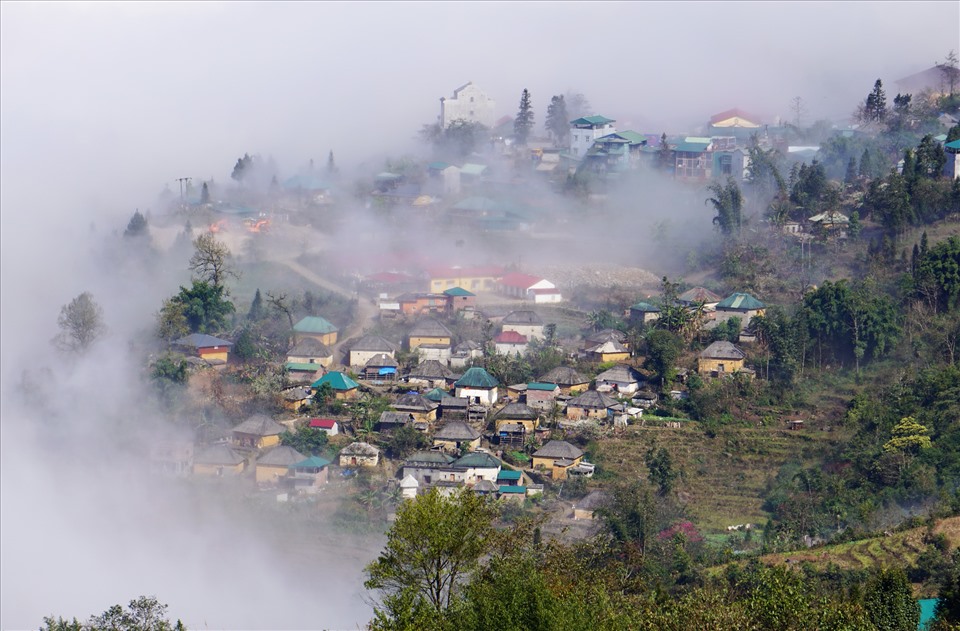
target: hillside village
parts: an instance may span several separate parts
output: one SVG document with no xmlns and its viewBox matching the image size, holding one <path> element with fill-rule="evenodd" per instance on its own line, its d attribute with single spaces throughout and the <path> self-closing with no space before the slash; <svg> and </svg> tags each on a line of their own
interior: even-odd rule
<svg viewBox="0 0 960 631">
<path fill-rule="evenodd" d="M 504 524 L 535 516 L 543 533 L 566 542 L 587 540 L 612 523 L 624 485 L 647 485 L 660 508 L 654 535 L 682 546 L 703 568 L 728 560 L 852 540 L 955 513 L 957 434 L 957 266 L 960 254 L 960 131 L 955 88 L 944 91 L 942 71 L 898 81 L 912 86 L 913 96 L 877 111 L 879 79 L 856 120 L 809 124 L 764 118 L 739 108 L 704 115 L 704 127 L 683 133 L 625 129 L 595 110 L 571 112 L 554 96 L 543 138 L 518 115 L 495 118 L 503 108 L 471 82 L 443 98 L 437 124 L 423 126 L 426 156 L 393 158 L 349 182 L 333 156 L 285 177 L 260 156 L 239 157 L 229 186 L 205 179 L 162 194 L 163 212 L 135 213 L 123 238 L 160 257 L 177 257 L 192 280 L 159 307 L 154 339 L 139 348 L 149 360 L 145 375 L 177 430 L 150 445 L 150 468 L 205 484 L 237 485 L 282 504 L 314 504 L 346 528 L 386 529 L 405 500 L 433 492 L 454 498 L 465 489 L 500 503 Z M 658 187 L 701 214 L 678 228 L 644 224 L 644 187 Z M 935 571 L 913 574 L 917 596 L 935 596 Z M 890 398 L 893 385 L 910 391 L 912 404 Z M 950 538 L 943 559 L 960 542 Z"/>
</svg>

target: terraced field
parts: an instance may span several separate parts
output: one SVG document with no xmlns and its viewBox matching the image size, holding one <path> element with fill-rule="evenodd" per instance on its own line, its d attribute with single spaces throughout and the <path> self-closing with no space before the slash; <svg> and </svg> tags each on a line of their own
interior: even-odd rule
<svg viewBox="0 0 960 631">
<path fill-rule="evenodd" d="M 808 463 L 818 462 L 826 446 L 840 439 L 837 435 L 818 432 L 795 432 L 766 428 L 728 427 L 721 430 L 714 439 L 709 438 L 696 423 L 686 422 L 679 429 L 659 427 L 632 427 L 625 434 L 598 439 L 594 457 L 597 465 L 623 479 L 645 478 L 647 474 L 643 456 L 651 446 L 664 447 L 670 452 L 675 468 L 681 475 L 677 487 L 690 515 L 702 529 L 725 532 L 728 525 L 747 523 L 763 523 L 768 517 L 761 507 L 766 486 L 784 464 L 792 461 Z"/>
<path fill-rule="evenodd" d="M 896 565 L 901 566 L 913 564 L 925 547 L 923 540 L 927 528 L 921 527 L 884 536 L 807 550 L 784 553 L 772 554 L 761 557 L 761 561 L 770 565 L 793 563 L 810 563 L 819 569 L 824 569 L 830 564 L 834 564 L 844 569 L 866 569 L 879 565 Z M 953 549 L 960 543 L 960 517 L 952 517 L 941 520 L 934 529 L 934 533 L 944 535 Z"/>
</svg>

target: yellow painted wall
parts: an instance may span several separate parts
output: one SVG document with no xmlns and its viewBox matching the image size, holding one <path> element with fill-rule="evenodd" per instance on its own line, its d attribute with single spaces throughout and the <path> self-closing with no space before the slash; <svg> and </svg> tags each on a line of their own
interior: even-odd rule
<svg viewBox="0 0 960 631">
<path fill-rule="evenodd" d="M 334 391 L 334 398 L 340 400 L 352 400 L 358 398 L 358 390 L 359 389 L 355 388 L 348 391 Z"/>
<path fill-rule="evenodd" d="M 628 360 L 630 356 L 628 352 L 621 352 L 619 353 L 594 353 L 595 357 L 598 357 L 600 362 L 621 361 Z"/>
<path fill-rule="evenodd" d="M 566 417 L 571 420 L 578 420 L 586 418 L 596 418 L 603 419 L 607 417 L 607 409 L 590 409 L 568 406 L 566 410 Z"/>
<path fill-rule="evenodd" d="M 334 332 L 323 334 L 319 334 L 296 332 L 296 338 L 313 338 L 328 346 L 336 344 L 337 340 L 338 332 L 334 331 Z"/>
<path fill-rule="evenodd" d="M 206 475 L 217 476 L 218 470 L 222 470 L 223 475 L 234 474 L 238 474 L 243 471 L 245 463 L 242 462 L 232 467 L 194 463 L 193 468 L 193 473 L 196 475 Z"/>
<path fill-rule="evenodd" d="M 252 443 L 255 448 L 261 449 L 279 444 L 280 440 L 279 435 L 274 435 L 262 437 L 244 434 L 240 434 L 235 437 L 234 442 L 239 445 L 248 445 Z"/>
<path fill-rule="evenodd" d="M 258 464 L 256 467 L 256 482 L 260 483 L 271 482 L 275 482 L 280 477 L 285 477 L 289 470 L 287 466 L 278 466 L 262 465 Z"/>
<path fill-rule="evenodd" d="M 499 432 L 502 426 L 506 424 L 518 424 L 523 425 L 527 433 L 532 433 L 539 425 L 539 420 L 526 420 L 528 419 L 521 420 L 497 419 L 495 422 L 497 432 Z"/>
<path fill-rule="evenodd" d="M 433 444 L 440 447 L 445 450 L 452 451 L 456 451 L 458 448 L 456 442 L 439 439 L 434 439 Z M 480 437 L 468 443 L 461 442 L 461 445 L 465 445 L 468 451 L 472 451 L 479 447 L 480 443 Z"/>
<path fill-rule="evenodd" d="M 434 408 L 434 409 L 428 412 L 410 412 L 413 416 L 415 421 L 422 421 L 427 422 L 436 421 L 437 417 L 437 412 L 438 408 Z"/>
<path fill-rule="evenodd" d="M 551 458 L 544 458 L 533 456 L 533 466 L 535 469 L 540 468 L 550 469 L 553 479 L 565 479 L 567 476 L 567 468 L 554 466 L 555 459 Z M 582 460 L 582 456 L 574 460 L 571 465 L 572 466 L 579 464 Z"/>
<path fill-rule="evenodd" d="M 724 365 L 723 373 L 731 373 L 736 372 L 742 369 L 744 365 L 744 360 L 722 359 L 699 358 L 698 363 L 698 372 L 703 375 L 707 375 L 713 372 L 720 372 L 720 364 Z"/>
<path fill-rule="evenodd" d="M 497 278 L 490 276 L 465 276 L 461 277 L 453 277 L 433 278 L 430 282 L 430 293 L 441 293 L 446 290 L 456 287 L 462 288 L 472 292 L 492 290 L 496 283 Z"/>
<path fill-rule="evenodd" d="M 422 337 L 409 337 L 409 346 L 411 350 L 414 349 L 423 344 L 449 345 L 451 343 L 451 339 L 449 336 L 445 337 L 433 337 L 426 336 Z"/>
</svg>

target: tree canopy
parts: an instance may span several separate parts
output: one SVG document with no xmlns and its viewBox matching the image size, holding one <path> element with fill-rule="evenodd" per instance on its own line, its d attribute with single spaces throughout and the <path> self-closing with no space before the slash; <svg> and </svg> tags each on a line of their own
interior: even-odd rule
<svg viewBox="0 0 960 631">
<path fill-rule="evenodd" d="M 83 292 L 61 308 L 58 323 L 61 332 L 54 338 L 54 344 L 64 351 L 75 353 L 81 353 L 87 350 L 106 330 L 103 318 L 103 310 L 89 292 Z"/>
</svg>

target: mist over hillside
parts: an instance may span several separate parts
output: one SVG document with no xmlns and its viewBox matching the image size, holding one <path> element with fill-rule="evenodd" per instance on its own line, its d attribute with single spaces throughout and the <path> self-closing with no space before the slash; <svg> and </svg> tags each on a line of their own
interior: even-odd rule
<svg viewBox="0 0 960 631">
<path fill-rule="evenodd" d="M 551 225 L 539 238 L 462 235 L 439 228 L 429 215 L 385 217 L 352 196 L 351 186 L 378 173 L 388 157 L 427 157 L 416 132 L 437 118 L 440 98 L 471 79 L 496 98 L 498 115 L 514 115 L 523 88 L 534 94 L 538 135 L 551 94 L 585 93 L 595 109 L 649 134 L 694 132 L 714 112 L 737 106 L 787 118 L 792 97 L 804 96 L 810 120 L 848 115 L 878 75 L 893 80 L 929 66 L 956 44 L 960 7 L 954 2 L 806 4 L 700 3 L 428 4 L 89 3 L 0 5 L 0 456 L 1 628 L 35 628 L 48 613 L 82 617 L 143 594 L 154 594 L 191 628 L 349 628 L 366 623 L 371 611 L 362 586 L 362 567 L 376 555 L 382 539 L 328 532 L 324 515 L 309 515 L 287 530 L 273 528 L 280 511 L 270 503 L 253 506 L 218 489 L 154 477 L 145 462 L 150 443 L 170 437 L 170 422 L 153 402 L 143 369 L 160 304 L 190 279 L 185 260 L 167 247 L 182 225 L 166 215 L 156 195 L 184 176 L 232 188 L 231 167 L 246 151 L 271 159 L 284 177 L 334 151 L 340 166 L 341 197 L 334 223 L 290 240 L 266 240 L 263 253 L 234 248 L 238 258 L 276 260 L 318 251 L 345 276 L 383 271 L 410 250 L 421 250 L 420 265 L 497 264 L 536 272 L 553 266 L 612 265 L 680 275 L 688 257 L 714 232 L 702 192 L 653 175 L 613 188 L 601 209 L 591 216 L 540 184 L 527 184 L 514 193 Z M 51 344 L 61 307 L 85 290 L 102 306 L 108 331 L 87 355 L 66 358 Z M 122 232 L 135 208 L 146 212 L 162 244 L 149 256 L 123 243 Z M 612 32 L 599 47 L 591 32 L 599 27 Z M 424 236 L 435 230 L 445 237 L 423 248 Z"/>
</svg>

